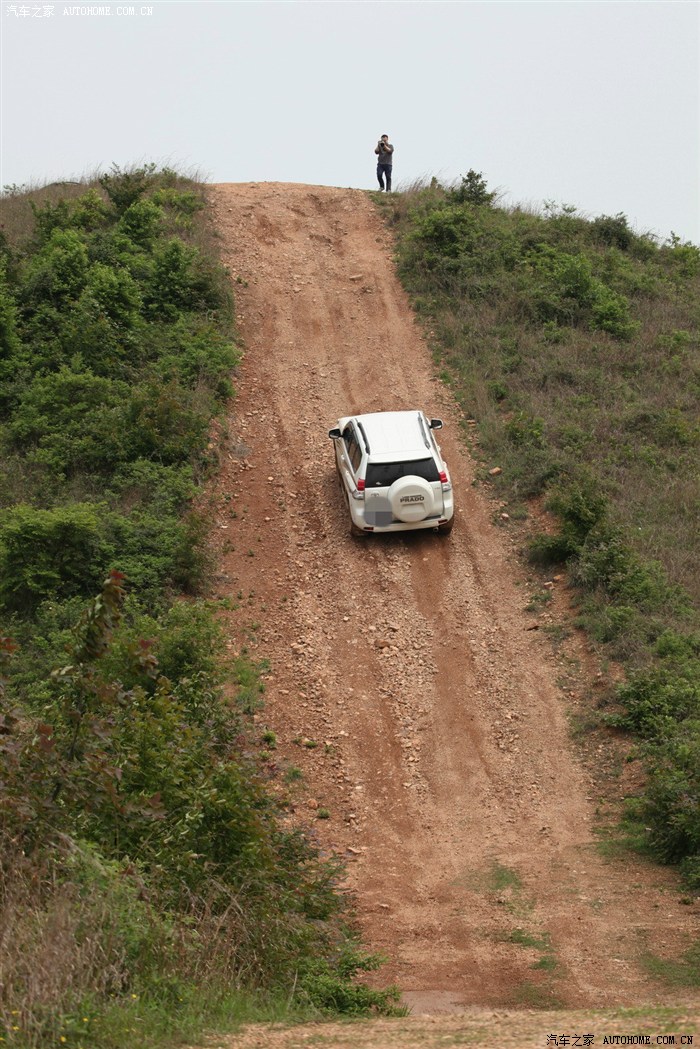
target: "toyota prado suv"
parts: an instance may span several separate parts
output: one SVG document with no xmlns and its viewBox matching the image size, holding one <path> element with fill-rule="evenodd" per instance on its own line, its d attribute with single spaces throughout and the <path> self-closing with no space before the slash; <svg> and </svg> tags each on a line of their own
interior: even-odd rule
<svg viewBox="0 0 700 1049">
<path fill-rule="evenodd" d="M 349 510 L 352 534 L 394 532 L 432 528 L 444 533 L 450 532 L 453 524 L 454 508 L 451 479 L 433 432 L 443 427 L 440 419 L 428 420 L 421 410 L 373 413 L 342 418 L 328 434 L 334 443 L 336 464 L 341 489 Z"/>
</svg>

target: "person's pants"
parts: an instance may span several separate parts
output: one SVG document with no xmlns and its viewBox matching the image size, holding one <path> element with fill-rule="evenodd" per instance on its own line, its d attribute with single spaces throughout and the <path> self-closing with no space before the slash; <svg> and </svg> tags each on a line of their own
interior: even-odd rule
<svg viewBox="0 0 700 1049">
<path fill-rule="evenodd" d="M 386 179 L 386 192 L 391 191 L 392 165 L 378 163 L 377 168 L 377 176 L 380 188 L 380 189 L 384 189 L 384 179 Z"/>
</svg>

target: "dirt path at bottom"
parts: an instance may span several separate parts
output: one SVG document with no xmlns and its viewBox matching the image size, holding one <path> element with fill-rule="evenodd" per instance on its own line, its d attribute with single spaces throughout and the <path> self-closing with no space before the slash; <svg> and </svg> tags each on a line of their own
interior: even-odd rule
<svg viewBox="0 0 700 1049">
<path fill-rule="evenodd" d="M 698 1011 L 671 1009 L 649 1010 L 642 1016 L 620 1010 L 593 1012 L 573 1011 L 515 1012 L 470 1009 L 459 1016 L 428 1016 L 397 1020 L 380 1020 L 350 1023 L 309 1024 L 288 1028 L 277 1025 L 253 1025 L 240 1034 L 223 1039 L 212 1038 L 209 1049 L 392 1049 L 443 1049 L 448 1046 L 485 1047 L 492 1049 L 547 1049 L 587 1047 L 598 1049 L 605 1045 L 671 1045 L 676 1047 L 698 1045 L 699 1018 Z"/>
<path fill-rule="evenodd" d="M 450 396 L 435 377 L 430 356 L 393 270 L 390 238 L 367 195 L 359 191 L 277 184 L 213 186 L 211 193 L 224 256 L 235 284 L 241 332 L 246 346 L 228 437 L 221 437 L 221 471 L 211 493 L 213 530 L 221 551 L 217 593 L 235 602 L 225 615 L 233 651 L 245 643 L 271 666 L 260 726 L 277 734 L 268 767 L 297 780 L 293 820 L 306 819 L 323 847 L 346 858 L 366 943 L 390 958 L 379 978 L 397 982 L 416 1012 L 452 1011 L 471 1006 L 599 1006 L 663 1002 L 669 993 L 644 970 L 643 956 L 678 957 L 697 929 L 697 903 L 680 906 L 671 874 L 631 859 L 605 862 L 596 847 L 594 787 L 570 740 L 561 668 L 543 631 L 536 631 L 508 528 L 493 525 L 494 507 L 472 483 L 475 468 L 459 437 L 459 417 Z M 337 488 L 327 430 L 344 413 L 411 407 L 445 418 L 441 442 L 453 475 L 459 516 L 451 538 L 424 532 L 397 539 L 352 540 Z"/>
</svg>

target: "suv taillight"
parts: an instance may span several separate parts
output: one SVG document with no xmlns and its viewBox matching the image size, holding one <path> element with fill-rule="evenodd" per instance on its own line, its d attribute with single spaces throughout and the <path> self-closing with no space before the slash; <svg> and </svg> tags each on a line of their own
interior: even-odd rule
<svg viewBox="0 0 700 1049">
<path fill-rule="evenodd" d="M 442 484 L 447 484 L 448 482 L 448 477 L 446 471 L 442 470 L 444 471 L 440 471 L 439 478 Z"/>
<path fill-rule="evenodd" d="M 365 488 L 365 479 L 363 478 L 358 478 L 357 483 L 357 490 L 360 492 L 364 492 Z"/>
</svg>

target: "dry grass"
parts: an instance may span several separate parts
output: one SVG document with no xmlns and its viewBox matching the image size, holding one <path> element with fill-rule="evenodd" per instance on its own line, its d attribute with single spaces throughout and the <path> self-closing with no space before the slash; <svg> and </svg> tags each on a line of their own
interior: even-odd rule
<svg viewBox="0 0 700 1049">
<path fill-rule="evenodd" d="M 32 204 L 36 207 L 54 206 L 61 201 L 75 201 L 91 189 L 106 201 L 107 195 L 100 185 L 99 179 L 105 173 L 97 170 L 84 175 L 79 179 L 5 187 L 0 195 L 0 230 L 12 248 L 19 249 L 33 236 L 35 225 Z M 204 199 L 207 178 L 198 168 L 171 172 L 174 177 L 168 182 L 180 190 L 189 190 L 198 194 Z M 199 246 L 208 247 L 211 256 L 211 246 L 214 236 L 211 227 L 207 230 L 204 223 L 198 223 L 191 231 L 191 239 Z M 124 173 L 135 173 L 142 165 L 133 164 L 120 169 Z M 161 173 L 155 170 L 153 174 L 154 181 L 162 180 Z M 183 232 L 181 227 L 177 230 L 181 236 Z"/>
<path fill-rule="evenodd" d="M 19 855 L 10 843 L 4 843 L 3 854 L 13 859 L 12 867 L 0 866 L 0 1020 L 8 1030 L 18 1026 L 27 1039 L 36 1040 L 75 1008 L 90 994 L 102 995 L 122 989 L 126 978 L 124 945 L 108 933 L 112 918 L 108 901 L 94 892 L 82 891 L 78 884 L 63 880 L 56 865 L 50 861 Z"/>
<path fill-rule="evenodd" d="M 177 921 L 168 917 L 168 903 L 157 899 L 151 886 L 146 898 L 137 874 L 126 865 L 108 864 L 94 850 L 63 836 L 51 856 L 18 854 L 13 842 L 4 841 L 1 853 L 13 863 L 0 866 L 0 1030 L 17 1031 L 24 1046 L 54 1044 L 78 1017 L 78 1026 L 104 1010 L 105 1002 L 129 1002 L 140 997 L 140 989 L 157 987 L 167 1003 L 169 986 L 174 1001 L 193 988 L 208 988 L 213 997 L 269 977 L 262 961 L 266 931 L 247 914 L 232 890 L 211 883 L 211 900 L 192 896 Z"/>
</svg>

